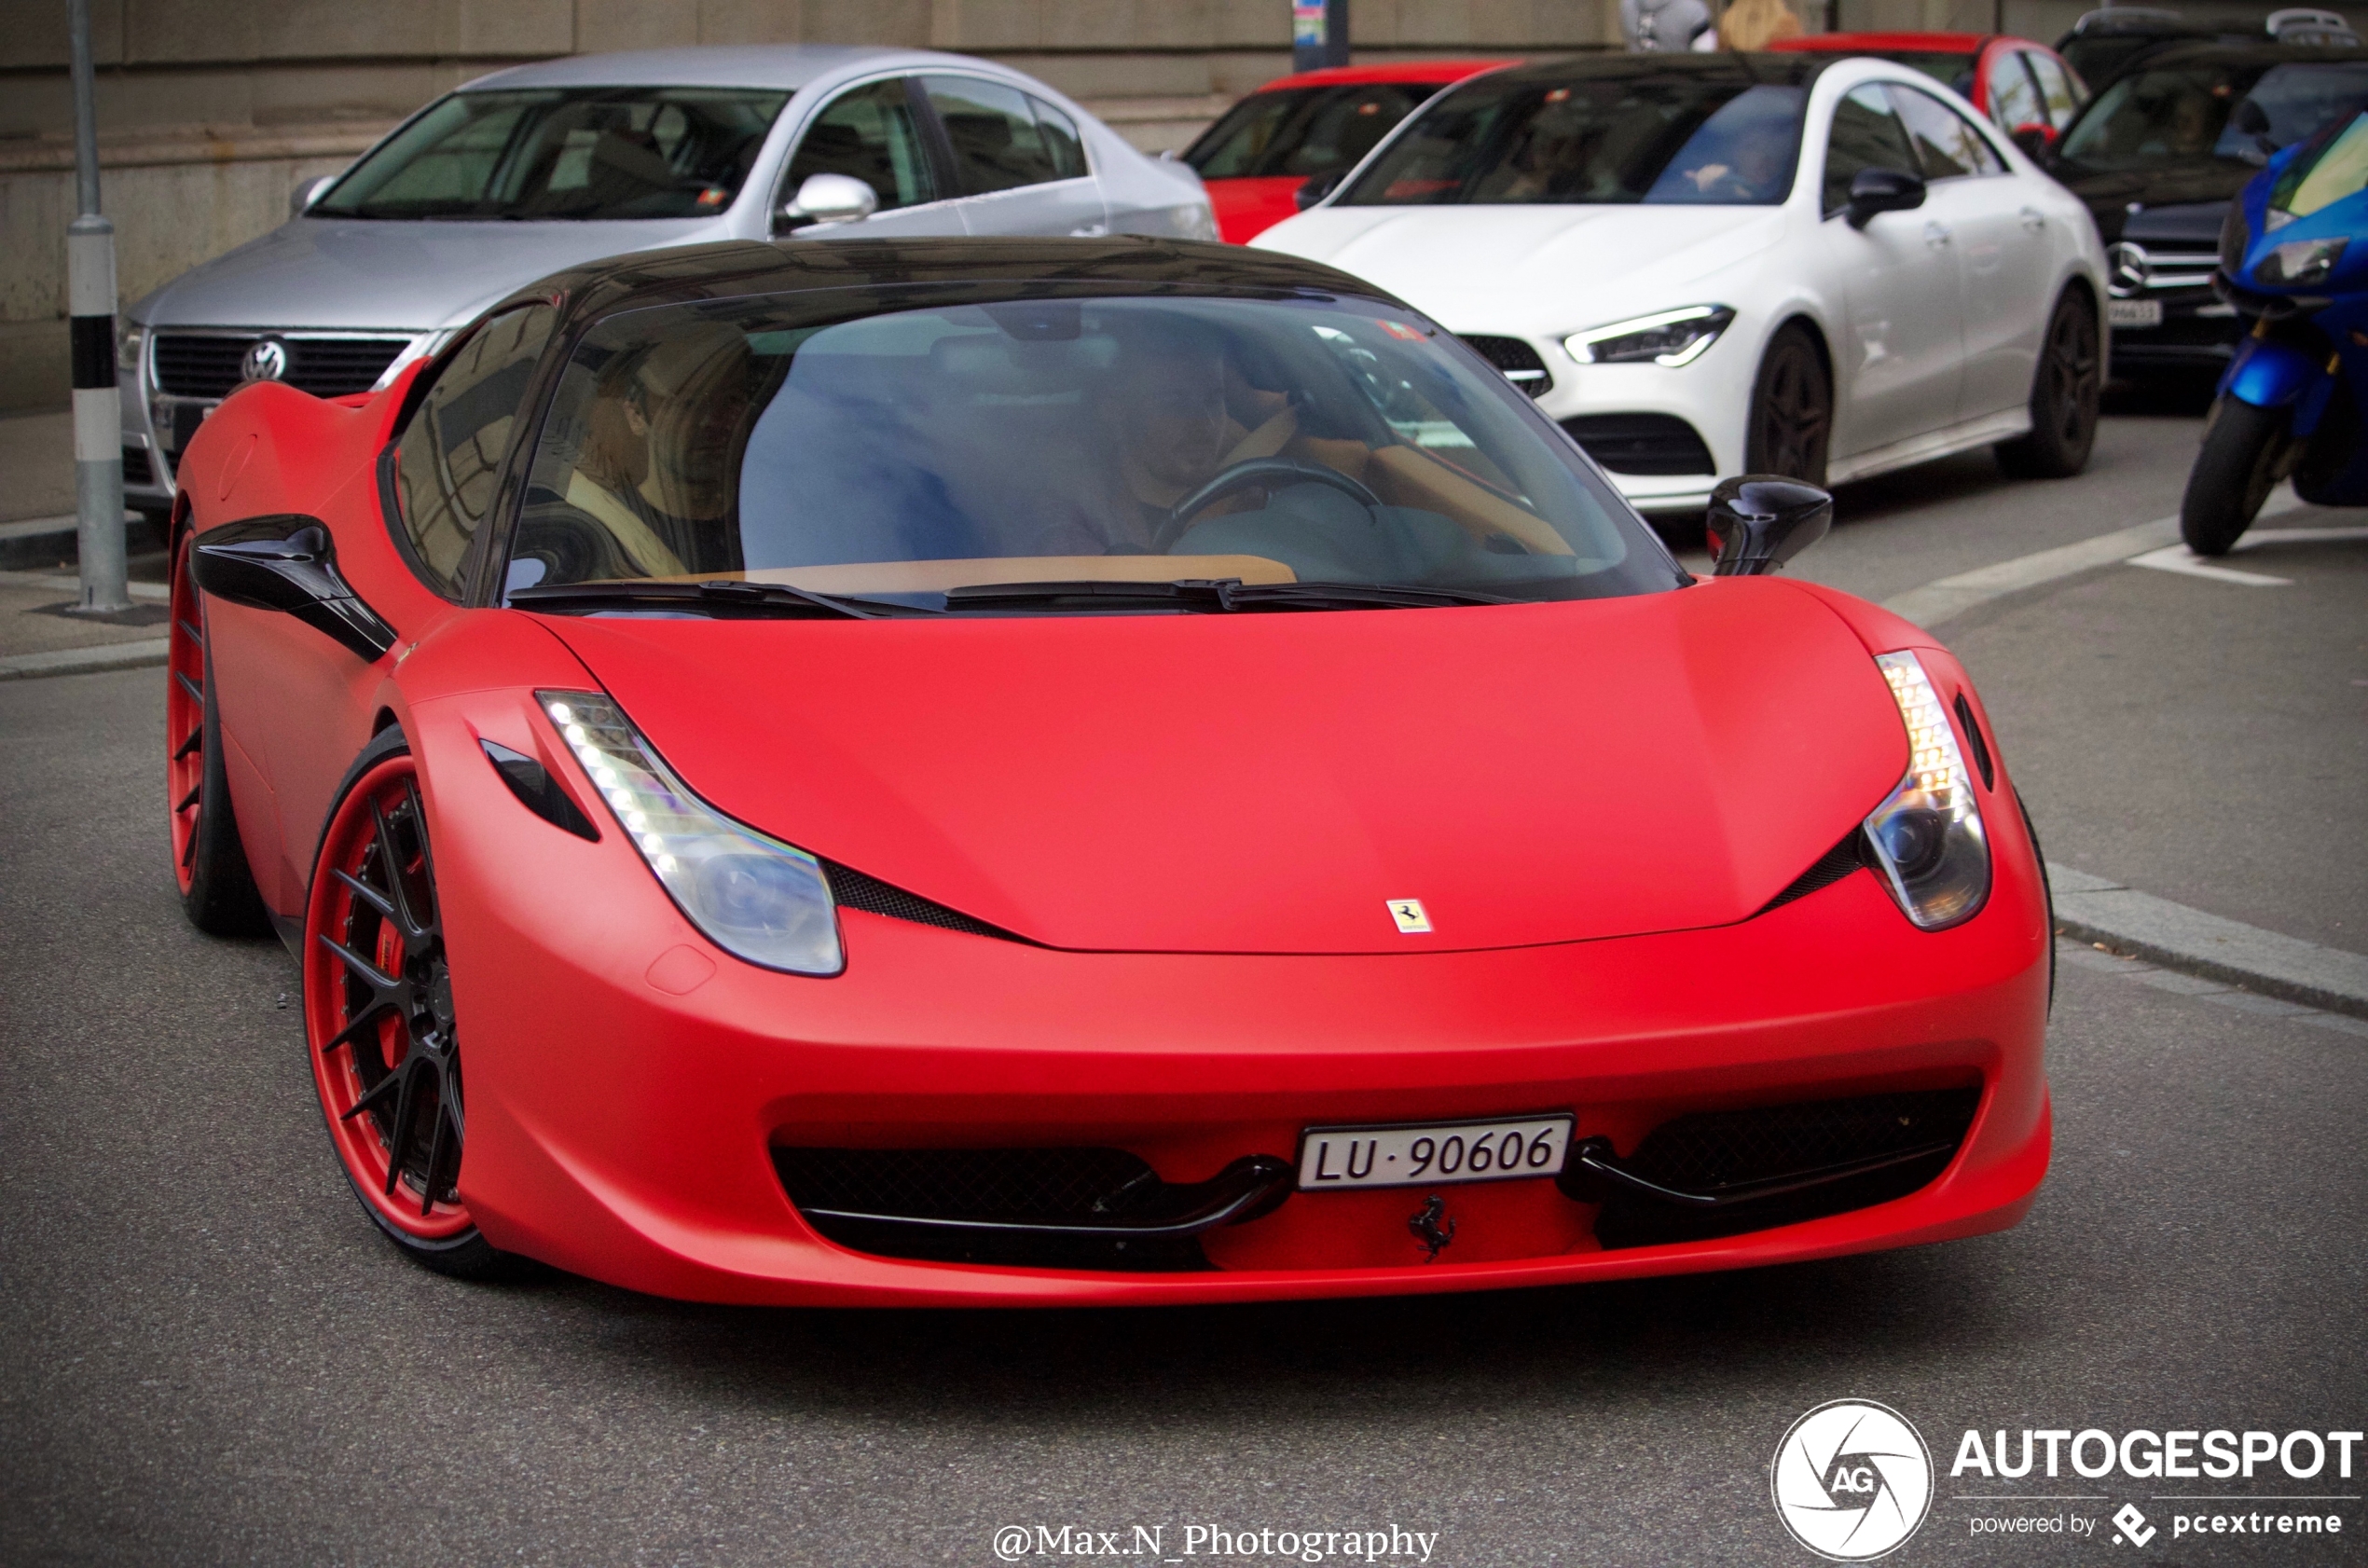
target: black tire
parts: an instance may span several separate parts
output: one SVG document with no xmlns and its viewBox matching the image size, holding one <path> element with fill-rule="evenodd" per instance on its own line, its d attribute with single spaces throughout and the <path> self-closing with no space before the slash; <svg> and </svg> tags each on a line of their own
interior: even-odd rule
<svg viewBox="0 0 2368 1568">
<path fill-rule="evenodd" d="M 2032 428 L 2026 435 L 1998 445 L 1992 449 L 2001 469 L 2009 475 L 2023 478 L 2064 478 L 2083 472 L 2092 450 L 2098 426 L 2102 378 L 2098 319 L 2093 302 L 2080 291 L 2069 289 L 2058 300 L 2043 341 L 2029 406 Z"/>
<path fill-rule="evenodd" d="M 2224 395 L 2214 405 L 2182 502 L 2181 537 L 2196 556 L 2224 556 L 2247 529 L 2285 471 L 2294 445 L 2288 436 L 2290 410 L 2263 408 Z"/>
<path fill-rule="evenodd" d="M 175 580 L 168 667 L 168 780 L 176 879 L 186 915 L 200 931 L 221 937 L 255 937 L 271 931 L 270 918 L 254 880 L 231 805 L 211 656 L 200 629 L 202 615 L 185 557 Z"/>
<path fill-rule="evenodd" d="M 1833 411 L 1831 378 L 1814 336 L 1807 326 L 1796 321 L 1781 328 L 1770 340 L 1755 378 L 1749 412 L 1744 469 L 1749 473 L 1779 475 L 1818 487 L 1824 486 Z"/>
</svg>

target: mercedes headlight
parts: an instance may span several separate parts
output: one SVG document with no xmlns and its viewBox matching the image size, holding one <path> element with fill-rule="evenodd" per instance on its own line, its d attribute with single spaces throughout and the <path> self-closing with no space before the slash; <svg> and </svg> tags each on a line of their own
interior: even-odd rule
<svg viewBox="0 0 2368 1568">
<path fill-rule="evenodd" d="M 756 965 L 799 974 L 825 976 L 839 974 L 845 963 L 832 893 L 818 858 L 726 818 L 697 799 L 651 750 L 610 698 L 596 693 L 537 692 L 538 700 L 654 875 L 691 922 L 714 943 Z"/>
<path fill-rule="evenodd" d="M 2326 281 L 2346 251 L 2347 238 L 2336 238 L 2292 241 L 2275 245 L 2255 267 L 2255 277 L 2265 284 L 2291 286 L 2306 286 Z"/>
<path fill-rule="evenodd" d="M 1735 310 L 1726 307 L 1706 305 L 1683 308 L 1627 320 L 1571 335 L 1563 345 L 1574 360 L 1580 364 L 1652 363 L 1670 367 L 1684 366 L 1698 358 L 1735 319 Z"/>
<path fill-rule="evenodd" d="M 1902 651 L 1877 656 L 1907 731 L 1911 755 L 1904 778 L 1864 824 L 1889 890 L 1907 916 L 1921 928 L 1936 931 L 1961 923 L 1979 911 L 1990 887 L 1990 862 L 1984 828 L 1968 773 L 1947 712 L 1916 654 Z"/>
</svg>

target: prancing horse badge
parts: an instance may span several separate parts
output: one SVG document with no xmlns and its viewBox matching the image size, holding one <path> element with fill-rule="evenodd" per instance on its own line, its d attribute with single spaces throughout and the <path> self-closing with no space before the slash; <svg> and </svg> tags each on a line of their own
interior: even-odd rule
<svg viewBox="0 0 2368 1568">
<path fill-rule="evenodd" d="M 1389 900 L 1387 906 L 1398 931 L 1402 934 L 1429 933 L 1433 928 L 1420 900 L 1405 899 Z"/>
</svg>

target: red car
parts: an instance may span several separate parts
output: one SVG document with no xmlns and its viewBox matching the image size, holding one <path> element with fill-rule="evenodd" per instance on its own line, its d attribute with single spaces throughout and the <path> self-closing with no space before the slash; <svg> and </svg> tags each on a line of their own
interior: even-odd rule
<svg viewBox="0 0 2368 1568">
<path fill-rule="evenodd" d="M 378 1230 L 424 1265 L 480 1276 L 520 1255 L 647 1293 L 745 1303 L 1179 1302 L 1511 1286 L 1770 1263 L 1968 1236 L 2016 1223 L 2048 1163 L 2049 907 L 2034 843 L 1964 669 L 1919 628 L 1839 592 L 1766 574 L 1827 526 L 1823 491 L 1731 480 L 1712 509 L 1723 576 L 1690 578 L 1592 464 L 1485 361 L 1400 302 L 1298 258 L 1186 241 L 954 240 L 720 244 L 598 263 L 517 295 L 381 393 L 326 401 L 267 381 L 229 396 L 189 446 L 177 501 L 168 735 L 173 864 L 189 915 L 209 932 L 276 929 L 298 956 L 309 1050 L 331 1146 Z"/>
<path fill-rule="evenodd" d="M 1519 62 L 1511 60 L 1450 60 L 1325 69 L 1283 76 L 1243 98 L 1197 139 L 1181 157 L 1204 178 L 1223 241 L 1240 245 L 1301 210 L 1294 198 L 1310 180 L 1345 173 L 1416 107 L 1441 88 L 1485 71 Z"/>
<path fill-rule="evenodd" d="M 2051 48 L 2019 37 L 1981 34 L 1868 32 L 1797 35 L 1769 44 L 1769 50 L 1879 57 L 1921 70 L 1965 97 L 2009 136 L 2020 134 L 2027 146 L 2053 143 L 2089 97 L 2082 78 Z"/>
</svg>

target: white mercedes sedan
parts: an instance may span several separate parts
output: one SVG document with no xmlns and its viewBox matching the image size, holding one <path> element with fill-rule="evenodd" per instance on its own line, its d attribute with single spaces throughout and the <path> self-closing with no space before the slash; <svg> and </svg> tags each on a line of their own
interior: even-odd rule
<svg viewBox="0 0 2368 1568">
<path fill-rule="evenodd" d="M 1645 511 L 1699 511 L 1719 477 L 1752 471 L 1834 484 L 1989 445 L 2009 474 L 2059 477 L 2081 470 L 2093 442 L 2103 366 L 2104 259 L 2088 213 L 1957 96 L 1914 70 L 1877 60 L 1766 54 L 1605 56 L 1532 65 L 1481 76 L 1439 93 L 1308 210 L 1260 235 L 1254 243 L 1327 262 L 1364 277 L 1439 320 L 1530 393 Z"/>
</svg>

